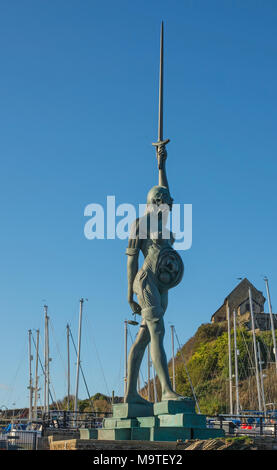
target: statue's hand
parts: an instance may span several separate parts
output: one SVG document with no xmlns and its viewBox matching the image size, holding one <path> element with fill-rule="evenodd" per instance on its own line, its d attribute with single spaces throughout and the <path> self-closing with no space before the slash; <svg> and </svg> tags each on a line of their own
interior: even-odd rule
<svg viewBox="0 0 277 470">
<path fill-rule="evenodd" d="M 133 300 L 131 300 L 130 299 L 129 304 L 132 310 L 133 314 L 141 314 L 141 308 L 139 304 Z"/>
<path fill-rule="evenodd" d="M 167 151 L 165 145 L 158 145 L 156 148 L 156 154 L 158 162 L 158 168 L 161 169 L 163 168 L 164 163 L 167 158 Z"/>
</svg>

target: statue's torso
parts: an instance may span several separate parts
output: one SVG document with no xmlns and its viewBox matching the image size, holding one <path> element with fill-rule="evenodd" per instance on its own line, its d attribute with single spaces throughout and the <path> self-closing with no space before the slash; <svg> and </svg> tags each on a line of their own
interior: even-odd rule
<svg viewBox="0 0 277 470">
<path fill-rule="evenodd" d="M 162 233 L 160 230 L 158 233 L 150 235 L 141 242 L 141 250 L 143 253 L 145 259 L 142 267 L 140 271 L 149 273 L 155 280 L 158 288 L 161 291 L 167 290 L 179 284 L 182 278 L 184 269 L 183 263 L 181 258 L 172 245 L 174 242 L 173 234 L 168 231 L 168 238 L 162 238 Z"/>
</svg>

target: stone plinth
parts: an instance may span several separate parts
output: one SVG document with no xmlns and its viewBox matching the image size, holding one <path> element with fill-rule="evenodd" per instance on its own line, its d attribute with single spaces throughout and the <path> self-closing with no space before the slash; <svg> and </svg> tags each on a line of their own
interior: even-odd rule
<svg viewBox="0 0 277 470">
<path fill-rule="evenodd" d="M 153 416 L 153 404 L 149 402 L 149 405 L 139 404 L 135 404 L 124 403 L 120 404 L 114 404 L 113 407 L 113 418 L 129 418 L 144 417 Z"/>
<path fill-rule="evenodd" d="M 147 405 L 143 404 L 139 405 L 123 403 L 113 405 L 113 417 L 104 419 L 103 422 L 103 428 L 98 430 L 82 430 L 81 439 L 91 439 L 119 441 L 125 440 L 136 441 L 167 441 L 167 442 L 180 440 L 185 441 L 189 439 L 206 439 L 218 437 L 223 437 L 225 434 L 222 429 L 212 429 L 206 427 L 206 416 L 195 413 L 195 401 L 189 398 L 181 400 L 169 400 Z"/>
<path fill-rule="evenodd" d="M 176 413 L 178 414 L 168 415 L 159 415 L 159 423 L 160 427 L 168 427 L 172 426 L 177 427 L 181 426 L 182 427 L 198 427 L 205 428 L 206 426 L 206 417 L 203 415 L 198 414 L 194 413 Z"/>
<path fill-rule="evenodd" d="M 186 398 L 182 400 L 170 400 L 158 402 L 154 404 L 153 408 L 154 414 L 155 416 L 167 414 L 186 413 L 194 413 L 195 415 L 195 401 L 189 398 Z"/>
<path fill-rule="evenodd" d="M 98 437 L 98 431 L 99 430 L 91 428 L 93 429 L 80 429 L 80 439 L 97 439 Z"/>
<path fill-rule="evenodd" d="M 131 428 L 125 428 L 104 429 L 104 428 L 98 430 L 98 439 L 101 440 L 130 440 L 131 438 Z"/>
</svg>

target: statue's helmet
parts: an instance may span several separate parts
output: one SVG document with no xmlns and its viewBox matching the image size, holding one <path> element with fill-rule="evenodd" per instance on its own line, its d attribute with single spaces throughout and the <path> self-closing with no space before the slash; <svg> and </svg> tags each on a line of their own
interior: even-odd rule
<svg viewBox="0 0 277 470">
<path fill-rule="evenodd" d="M 168 188 L 164 186 L 157 186 L 159 185 L 152 187 L 148 193 L 147 198 L 147 206 L 151 206 L 150 205 L 154 206 L 167 205 L 169 206 L 169 210 L 171 210 L 173 202 L 173 200 L 170 195 Z"/>
</svg>

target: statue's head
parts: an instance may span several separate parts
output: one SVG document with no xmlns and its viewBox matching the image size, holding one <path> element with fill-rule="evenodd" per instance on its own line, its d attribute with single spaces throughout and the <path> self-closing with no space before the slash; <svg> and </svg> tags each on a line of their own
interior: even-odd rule
<svg viewBox="0 0 277 470">
<path fill-rule="evenodd" d="M 147 206 L 151 211 L 150 207 L 158 209 L 160 205 L 164 207 L 168 206 L 169 211 L 171 211 L 173 202 L 173 200 L 170 195 L 168 188 L 167 188 L 163 186 L 153 186 L 148 193 L 147 198 Z"/>
</svg>

